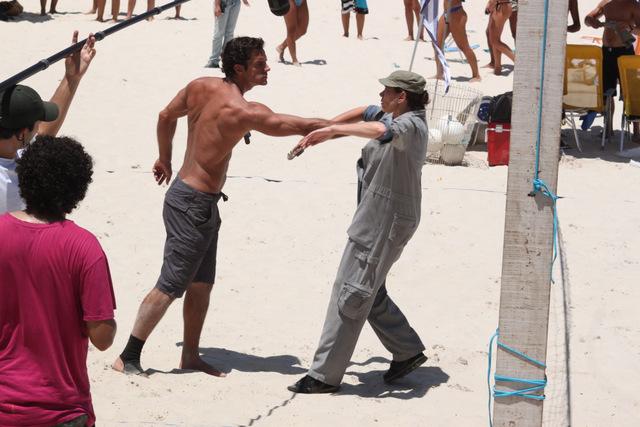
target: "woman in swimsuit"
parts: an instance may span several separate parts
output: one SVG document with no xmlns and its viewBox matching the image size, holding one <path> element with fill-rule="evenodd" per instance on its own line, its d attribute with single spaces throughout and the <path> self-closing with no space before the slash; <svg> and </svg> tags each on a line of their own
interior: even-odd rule
<svg viewBox="0 0 640 427">
<path fill-rule="evenodd" d="M 284 54 L 285 48 L 288 48 L 290 53 L 293 65 L 297 66 L 301 66 L 300 62 L 298 61 L 296 49 L 296 41 L 305 34 L 308 28 L 309 20 L 309 13 L 306 0 L 289 0 L 290 6 L 289 12 L 284 17 L 287 33 L 286 39 L 275 48 L 278 53 L 280 62 L 284 62 Z"/>
<path fill-rule="evenodd" d="M 438 25 L 438 34 L 437 39 L 438 45 L 442 48 L 445 40 L 450 32 L 457 47 L 462 51 L 471 68 L 472 73 L 471 82 L 476 82 L 481 80 L 477 63 L 477 59 L 473 50 L 470 46 L 467 36 L 466 29 L 467 15 L 462 6 L 462 0 L 443 0 L 444 6 L 446 12 L 439 18 Z M 442 66 L 439 61 L 436 61 L 437 71 L 436 78 L 443 79 L 443 73 Z"/>
<path fill-rule="evenodd" d="M 420 19 L 420 4 L 419 0 L 403 0 L 404 4 L 406 24 L 407 24 L 408 35 L 405 39 L 405 41 L 414 41 L 414 14 L 415 16 L 415 20 L 418 25 L 418 29 L 421 26 L 419 25 Z M 424 29 L 419 33 L 420 40 L 424 41 Z"/>
<path fill-rule="evenodd" d="M 490 14 L 488 32 L 491 49 L 492 59 L 494 74 L 501 75 L 502 68 L 501 61 L 502 54 L 506 55 L 511 61 L 515 61 L 515 57 L 514 53 L 508 45 L 501 41 L 501 37 L 505 23 L 511 18 L 514 8 L 513 3 L 518 4 L 509 0 L 489 0 L 485 10 Z"/>
</svg>

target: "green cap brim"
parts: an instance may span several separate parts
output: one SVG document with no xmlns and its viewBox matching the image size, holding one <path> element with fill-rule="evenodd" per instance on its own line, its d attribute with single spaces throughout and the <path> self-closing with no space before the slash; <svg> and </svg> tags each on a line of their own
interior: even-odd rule
<svg viewBox="0 0 640 427">
<path fill-rule="evenodd" d="M 44 114 L 44 118 L 42 118 L 42 121 L 46 122 L 50 122 L 55 120 L 58 118 L 59 114 L 59 109 L 57 105 L 55 103 L 43 101 Z"/>
<path fill-rule="evenodd" d="M 383 86 L 388 87 L 392 87 L 396 88 L 400 87 L 398 84 L 390 79 L 386 78 L 382 78 L 378 80 Z"/>
</svg>

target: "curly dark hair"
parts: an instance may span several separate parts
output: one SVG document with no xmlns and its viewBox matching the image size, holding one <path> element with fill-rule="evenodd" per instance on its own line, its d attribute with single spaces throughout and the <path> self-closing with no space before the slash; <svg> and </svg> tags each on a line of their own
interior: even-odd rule
<svg viewBox="0 0 640 427">
<path fill-rule="evenodd" d="M 225 75 L 226 79 L 232 79 L 235 75 L 234 65 L 242 65 L 246 68 L 250 59 L 254 52 L 264 52 L 264 41 L 262 38 L 246 37 L 237 37 L 230 40 L 225 46 L 221 57 L 222 61 L 222 69 Z"/>
<path fill-rule="evenodd" d="M 92 182 L 93 166 L 93 160 L 80 143 L 68 137 L 38 136 L 33 143 L 28 146 L 17 161 L 16 169 L 21 195 L 26 204 L 26 212 L 39 218 L 49 221 L 59 221 L 64 219 L 66 214 L 70 213 L 85 196 L 88 186 Z"/>
</svg>

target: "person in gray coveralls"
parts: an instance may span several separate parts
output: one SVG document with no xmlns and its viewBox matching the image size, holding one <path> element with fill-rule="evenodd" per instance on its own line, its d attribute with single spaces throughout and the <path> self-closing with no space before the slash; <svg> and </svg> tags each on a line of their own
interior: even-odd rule
<svg viewBox="0 0 640 427">
<path fill-rule="evenodd" d="M 416 73 L 405 71 L 395 71 L 385 78 L 379 80 L 385 87 L 381 94 L 381 106 L 360 107 L 346 112 L 332 120 L 336 124 L 311 132 L 294 147 L 295 153 L 335 137 L 346 135 L 371 138 L 362 151 L 362 156 L 358 163 L 358 205 L 348 232 L 348 239 L 334 285 L 319 345 L 308 374 L 288 389 L 298 393 L 329 393 L 337 391 L 353 352 L 364 322 L 368 320 L 381 342 L 394 355 L 389 369 L 383 376 L 385 382 L 390 382 L 407 374 L 425 362 L 424 345 L 401 311 L 387 294 L 385 281 L 390 268 L 399 258 L 405 246 L 417 229 L 420 220 L 421 200 L 421 171 L 426 157 L 428 132 L 425 117 L 425 106 L 428 102 L 424 78 Z"/>
</svg>

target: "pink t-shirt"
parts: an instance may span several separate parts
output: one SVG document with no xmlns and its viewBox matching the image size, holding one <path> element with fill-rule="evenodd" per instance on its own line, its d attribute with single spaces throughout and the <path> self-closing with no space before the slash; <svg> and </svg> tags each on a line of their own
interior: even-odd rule
<svg viewBox="0 0 640 427">
<path fill-rule="evenodd" d="M 94 425 L 95 420 L 86 365 L 88 342 L 85 322 L 114 319 L 115 301 L 107 259 L 97 239 L 88 231 L 67 220 L 50 224 L 35 224 L 22 221 L 9 214 L 5 214 L 0 217 L 0 426 L 49 426 L 76 418 L 84 414 L 89 415 L 88 426 Z"/>
</svg>

